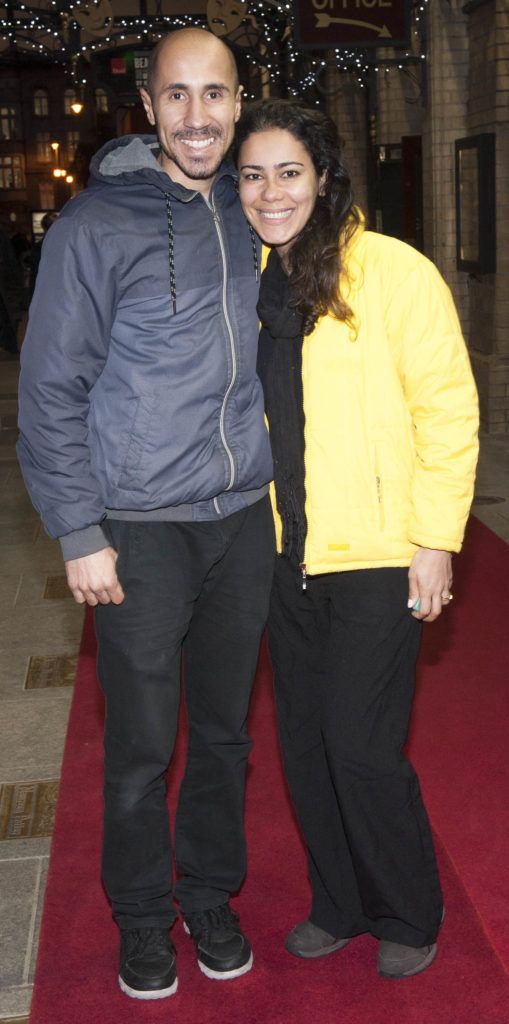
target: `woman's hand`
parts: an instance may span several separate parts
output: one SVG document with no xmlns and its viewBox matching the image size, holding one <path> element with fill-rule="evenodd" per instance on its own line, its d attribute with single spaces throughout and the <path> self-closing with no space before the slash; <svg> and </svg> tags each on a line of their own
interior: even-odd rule
<svg viewBox="0 0 509 1024">
<path fill-rule="evenodd" d="M 418 619 L 432 622 L 440 615 L 443 607 L 448 605 L 452 599 L 450 589 L 452 585 L 452 560 L 451 553 L 446 551 L 426 548 L 419 548 L 415 554 L 409 569 L 409 588 L 408 607 L 412 608 L 418 599 L 420 603 L 418 610 L 412 611 L 412 615 Z"/>
</svg>

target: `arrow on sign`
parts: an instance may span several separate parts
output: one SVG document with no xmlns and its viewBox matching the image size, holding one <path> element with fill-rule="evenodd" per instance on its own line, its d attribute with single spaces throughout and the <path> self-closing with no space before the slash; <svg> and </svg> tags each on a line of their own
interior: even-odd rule
<svg viewBox="0 0 509 1024">
<path fill-rule="evenodd" d="M 363 21 L 336 17 L 331 16 L 325 13 L 321 13 L 315 12 L 316 22 L 316 28 L 327 28 L 332 24 L 341 24 L 354 26 L 374 30 L 380 37 L 391 38 L 391 34 L 386 25 L 380 26 Z"/>
</svg>

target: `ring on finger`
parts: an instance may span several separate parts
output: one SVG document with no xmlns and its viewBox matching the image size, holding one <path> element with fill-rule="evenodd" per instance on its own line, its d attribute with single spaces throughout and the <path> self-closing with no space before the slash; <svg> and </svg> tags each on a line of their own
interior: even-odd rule
<svg viewBox="0 0 509 1024">
<path fill-rule="evenodd" d="M 441 599 L 443 603 L 447 603 L 453 600 L 453 595 L 454 594 L 451 593 L 447 594 L 442 594 Z"/>
</svg>

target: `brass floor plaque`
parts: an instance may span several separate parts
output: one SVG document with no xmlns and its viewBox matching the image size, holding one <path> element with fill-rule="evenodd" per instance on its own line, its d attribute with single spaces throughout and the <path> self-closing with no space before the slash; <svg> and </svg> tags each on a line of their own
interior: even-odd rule
<svg viewBox="0 0 509 1024">
<path fill-rule="evenodd" d="M 74 683 L 78 659 L 78 655 L 56 656 L 32 656 L 29 662 L 25 684 L 25 689 L 29 689 L 72 686 Z"/>
<path fill-rule="evenodd" d="M 66 576 L 48 576 L 46 582 L 43 598 L 52 600 L 55 599 L 72 599 L 72 595 L 69 589 Z"/>
<path fill-rule="evenodd" d="M 26 781 L 9 784 L 2 784 L 0 788 L 0 840 L 46 837 L 52 835 L 59 784 L 58 780 L 45 780 L 41 781 Z"/>
</svg>

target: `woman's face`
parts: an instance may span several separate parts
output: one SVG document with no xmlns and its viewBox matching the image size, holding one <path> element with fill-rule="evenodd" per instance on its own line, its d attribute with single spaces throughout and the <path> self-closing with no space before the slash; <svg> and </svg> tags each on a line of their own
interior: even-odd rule
<svg viewBox="0 0 509 1024">
<path fill-rule="evenodd" d="M 240 196 L 245 215 L 265 243 L 275 247 L 280 255 L 286 254 L 311 216 L 325 177 L 319 178 L 305 146 L 287 130 L 275 128 L 251 134 L 242 145 L 239 154 Z"/>
</svg>

